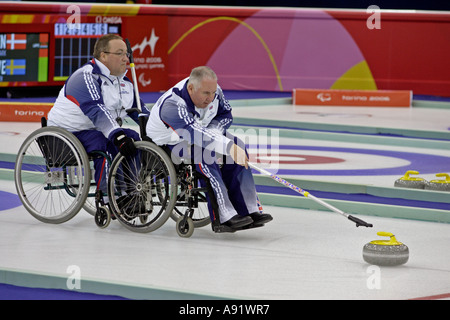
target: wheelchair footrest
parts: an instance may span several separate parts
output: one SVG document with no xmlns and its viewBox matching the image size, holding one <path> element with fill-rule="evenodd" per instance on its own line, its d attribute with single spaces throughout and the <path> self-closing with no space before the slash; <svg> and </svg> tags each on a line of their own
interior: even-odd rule
<svg viewBox="0 0 450 320">
<path fill-rule="evenodd" d="M 237 231 L 237 229 L 234 229 L 225 225 L 215 225 L 217 226 L 213 226 L 213 231 L 216 233 L 233 233 Z"/>
<path fill-rule="evenodd" d="M 238 228 L 232 228 L 225 225 L 217 225 L 213 226 L 213 231 L 216 233 L 233 233 L 237 231 L 250 229 L 262 227 L 265 225 L 263 224 L 261 224 L 254 223 Z"/>
</svg>

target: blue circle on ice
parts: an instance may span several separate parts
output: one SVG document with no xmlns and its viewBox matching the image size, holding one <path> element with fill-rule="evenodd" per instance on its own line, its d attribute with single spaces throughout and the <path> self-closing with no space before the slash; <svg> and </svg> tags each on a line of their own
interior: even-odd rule
<svg viewBox="0 0 450 320">
<path fill-rule="evenodd" d="M 0 211 L 2 211 L 17 207 L 22 205 L 20 199 L 16 194 L 3 191 L 0 191 Z"/>
</svg>

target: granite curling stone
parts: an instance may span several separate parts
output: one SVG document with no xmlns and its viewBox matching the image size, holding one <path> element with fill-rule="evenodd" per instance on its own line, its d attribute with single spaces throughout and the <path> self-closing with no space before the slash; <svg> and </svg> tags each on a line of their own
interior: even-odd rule
<svg viewBox="0 0 450 320">
<path fill-rule="evenodd" d="M 384 232 L 378 232 L 377 235 L 390 237 L 390 240 L 375 240 L 368 243 L 363 247 L 363 258 L 367 263 L 380 266 L 395 266 L 404 264 L 408 261 L 409 257 L 409 251 L 408 247 L 404 244 L 397 241 L 395 237 L 392 233 Z"/>
<path fill-rule="evenodd" d="M 394 185 L 395 187 L 410 188 L 419 189 L 423 189 L 425 188 L 426 180 L 422 178 L 418 177 L 410 177 L 410 175 L 418 175 L 419 173 L 418 171 L 410 170 L 408 170 L 403 177 L 400 178 L 395 181 Z"/>
<path fill-rule="evenodd" d="M 436 174 L 436 177 L 443 177 L 446 179 L 440 180 L 442 179 L 432 180 L 425 183 L 425 189 L 428 190 L 443 191 L 450 192 L 450 175 L 445 173 L 440 173 Z"/>
</svg>

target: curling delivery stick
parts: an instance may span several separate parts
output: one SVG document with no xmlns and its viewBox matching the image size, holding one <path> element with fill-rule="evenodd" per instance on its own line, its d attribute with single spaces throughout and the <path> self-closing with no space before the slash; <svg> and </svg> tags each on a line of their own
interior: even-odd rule
<svg viewBox="0 0 450 320">
<path fill-rule="evenodd" d="M 356 223 L 356 227 L 362 226 L 367 227 L 373 227 L 373 225 L 366 222 L 360 219 L 346 213 L 316 197 L 311 194 L 307 191 L 304 190 L 273 174 L 266 170 L 261 168 L 254 164 L 248 161 L 248 166 L 270 177 L 274 180 L 287 187 L 316 202 L 336 213 L 340 214 L 355 223 Z"/>
<path fill-rule="evenodd" d="M 133 51 L 132 51 L 130 43 L 128 39 L 125 39 L 128 55 L 129 53 L 130 68 L 132 73 L 133 85 L 135 93 L 135 95 L 137 110 L 132 108 L 127 110 L 127 112 L 132 112 L 136 110 L 139 114 L 139 120 L 140 134 L 142 139 L 146 136 L 146 132 L 145 128 L 146 120 L 147 115 L 143 113 L 142 112 L 141 102 L 139 94 L 137 78 L 136 74 L 134 61 L 133 56 Z"/>
<path fill-rule="evenodd" d="M 134 62 L 133 55 L 130 43 L 128 39 L 125 39 L 126 44 L 127 48 L 127 51 L 129 55 L 130 67 L 132 73 L 132 77 L 134 86 L 135 95 L 137 104 L 137 108 L 139 109 L 139 112 L 142 112 L 138 87 L 137 79 Z"/>
</svg>

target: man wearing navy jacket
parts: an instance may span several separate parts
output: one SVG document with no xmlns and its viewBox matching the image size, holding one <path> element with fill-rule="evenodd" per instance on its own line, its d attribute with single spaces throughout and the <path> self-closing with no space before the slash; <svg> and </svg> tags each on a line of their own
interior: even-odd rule
<svg viewBox="0 0 450 320">
<path fill-rule="evenodd" d="M 220 223 L 234 230 L 261 226 L 272 220 L 272 215 L 261 213 L 251 170 L 247 165 L 248 159 L 244 143 L 226 131 L 232 123 L 232 109 L 217 82 L 217 77 L 214 71 L 208 67 L 202 66 L 193 69 L 189 77 L 181 81 L 159 98 L 152 110 L 146 128 L 147 135 L 158 145 L 166 145 L 172 151 L 172 160 L 176 162 L 183 158 L 193 162 L 197 171 L 209 179 L 217 201 L 219 213 L 210 212 L 211 221 L 219 218 Z M 219 154 L 226 157 L 225 163 L 221 166 L 217 160 Z"/>
<path fill-rule="evenodd" d="M 119 152 L 127 157 L 135 156 L 136 152 L 134 141 L 140 139 L 138 133 L 133 130 L 121 127 L 123 119 L 127 114 L 126 110 L 138 106 L 131 81 L 125 76 L 129 62 L 126 44 L 120 36 L 112 34 L 107 34 L 98 39 L 94 47 L 93 59 L 73 73 L 67 80 L 48 115 L 48 125 L 61 127 L 73 133 L 80 141 L 88 153 L 94 151 L 108 152 L 113 159 Z M 100 189 L 106 194 L 106 174 L 104 173 L 105 161 L 99 158 L 94 159 L 95 179 Z M 128 115 L 138 123 L 138 113 L 134 111 Z M 144 104 L 141 100 L 142 112 L 149 114 Z"/>
</svg>

